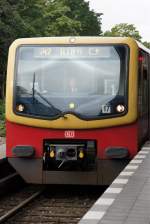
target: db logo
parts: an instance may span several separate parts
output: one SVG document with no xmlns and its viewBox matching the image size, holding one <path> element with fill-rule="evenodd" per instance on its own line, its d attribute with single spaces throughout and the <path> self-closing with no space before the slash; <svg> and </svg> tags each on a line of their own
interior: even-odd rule
<svg viewBox="0 0 150 224">
<path fill-rule="evenodd" d="M 74 138 L 75 136 L 75 131 L 69 130 L 70 131 L 65 131 L 64 134 L 65 138 Z"/>
</svg>

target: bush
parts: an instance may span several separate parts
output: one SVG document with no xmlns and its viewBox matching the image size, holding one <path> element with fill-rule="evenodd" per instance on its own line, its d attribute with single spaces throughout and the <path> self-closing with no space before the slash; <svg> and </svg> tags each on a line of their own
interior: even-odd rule
<svg viewBox="0 0 150 224">
<path fill-rule="evenodd" d="M 5 104 L 4 100 L 0 100 L 0 136 L 3 137 L 4 137 L 6 133 L 5 126 Z"/>
</svg>

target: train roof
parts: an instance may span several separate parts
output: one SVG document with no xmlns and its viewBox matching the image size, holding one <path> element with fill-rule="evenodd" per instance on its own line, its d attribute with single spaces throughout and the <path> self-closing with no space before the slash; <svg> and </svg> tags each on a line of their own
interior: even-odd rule
<svg viewBox="0 0 150 224">
<path fill-rule="evenodd" d="M 149 49 L 146 47 L 141 43 L 137 41 L 136 41 L 139 48 L 143 50 L 149 54 L 150 54 L 150 49 Z"/>
<path fill-rule="evenodd" d="M 12 45 L 15 45 L 17 48 L 17 45 L 26 44 L 39 44 L 45 42 L 43 43 L 47 44 L 50 42 L 53 44 L 65 44 L 69 43 L 76 44 L 74 43 L 81 44 L 88 44 L 99 43 L 108 44 L 112 43 L 113 44 L 122 43 L 126 44 L 124 43 L 136 43 L 139 48 L 150 54 L 150 49 L 146 48 L 143 44 L 137 41 L 133 38 L 129 37 L 109 37 L 91 36 L 67 36 L 63 37 L 40 37 L 24 38 L 18 39 L 13 42 Z"/>
</svg>

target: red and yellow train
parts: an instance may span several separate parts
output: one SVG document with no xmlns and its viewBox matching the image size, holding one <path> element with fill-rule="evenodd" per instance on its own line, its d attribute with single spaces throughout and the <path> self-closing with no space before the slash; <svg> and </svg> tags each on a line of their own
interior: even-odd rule
<svg viewBox="0 0 150 224">
<path fill-rule="evenodd" d="M 25 180 L 25 182 L 43 184 L 79 184 L 102 185 L 110 184 L 131 158 L 133 158 L 145 140 L 149 138 L 149 122 L 150 108 L 149 104 L 150 86 L 150 51 L 146 48 L 131 38 L 79 37 L 49 37 L 45 38 L 35 38 L 19 39 L 13 42 L 9 50 L 7 78 L 6 105 L 7 151 L 7 156 L 10 163 Z"/>
</svg>

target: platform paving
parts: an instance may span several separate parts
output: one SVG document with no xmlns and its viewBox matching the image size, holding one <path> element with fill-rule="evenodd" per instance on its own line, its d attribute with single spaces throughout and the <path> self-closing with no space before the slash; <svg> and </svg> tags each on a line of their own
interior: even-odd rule
<svg viewBox="0 0 150 224">
<path fill-rule="evenodd" d="M 6 157 L 6 146 L 7 145 L 3 144 L 1 145 L 0 146 L 0 159 L 2 159 Z"/>
<path fill-rule="evenodd" d="M 125 168 L 113 182 L 110 186 L 104 193 L 95 203 L 91 208 L 83 217 L 78 224 L 150 224 L 150 141 L 145 143 L 141 150 L 130 162 Z"/>
</svg>

